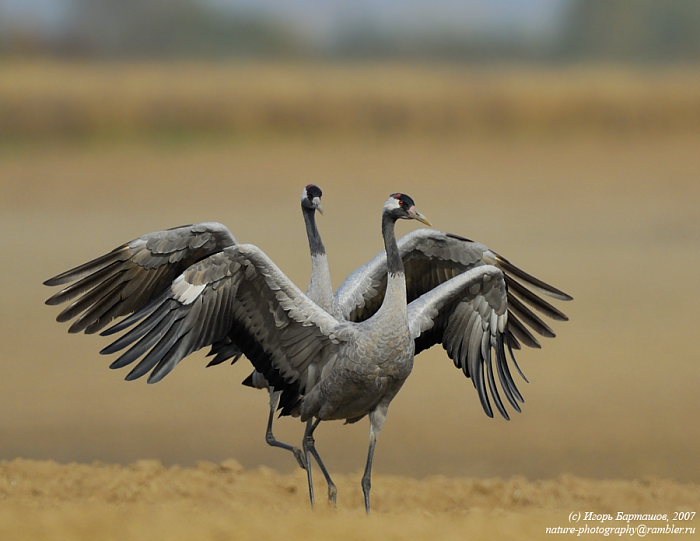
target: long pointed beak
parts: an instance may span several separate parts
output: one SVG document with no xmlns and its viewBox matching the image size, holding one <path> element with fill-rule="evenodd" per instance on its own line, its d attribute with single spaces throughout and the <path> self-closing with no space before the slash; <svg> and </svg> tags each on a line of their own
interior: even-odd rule
<svg viewBox="0 0 700 541">
<path fill-rule="evenodd" d="M 312 201 L 314 205 L 314 207 L 319 213 L 323 215 L 324 213 L 321 203 L 321 199 L 318 197 L 314 197 Z"/>
<path fill-rule="evenodd" d="M 432 227 L 432 225 L 430 221 L 421 213 L 414 207 L 411 207 L 408 211 L 408 213 L 410 217 L 419 221 L 430 227 Z"/>
</svg>

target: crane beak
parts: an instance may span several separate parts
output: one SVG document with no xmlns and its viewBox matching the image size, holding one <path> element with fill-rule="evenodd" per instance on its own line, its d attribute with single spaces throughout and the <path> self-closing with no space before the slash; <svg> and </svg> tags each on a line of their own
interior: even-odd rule
<svg viewBox="0 0 700 541">
<path fill-rule="evenodd" d="M 323 215 L 324 213 L 321 203 L 321 201 L 320 197 L 314 197 L 312 201 L 313 204 L 315 209 L 316 210 L 321 214 Z"/>
<path fill-rule="evenodd" d="M 415 219 L 421 222 L 430 227 L 432 227 L 432 225 L 430 221 L 421 213 L 414 207 L 411 207 L 408 211 L 410 218 Z"/>
</svg>

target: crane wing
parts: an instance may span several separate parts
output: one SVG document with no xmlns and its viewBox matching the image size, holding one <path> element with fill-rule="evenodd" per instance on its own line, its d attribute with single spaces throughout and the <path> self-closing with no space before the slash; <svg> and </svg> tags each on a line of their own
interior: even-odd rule
<svg viewBox="0 0 700 541">
<path fill-rule="evenodd" d="M 471 378 L 479 396 L 483 408 L 488 416 L 493 417 L 492 402 L 504 418 L 509 418 L 498 388 L 494 372 L 495 366 L 502 391 L 507 400 L 516 410 L 520 411 L 519 404 L 523 399 L 512 377 L 505 351 L 505 338 L 509 323 L 507 288 L 502 270 L 490 265 L 483 265 L 464 272 L 432 289 L 409 304 L 408 313 L 410 333 L 416 344 L 416 354 L 438 343 L 442 345 L 457 368 L 461 369 L 466 377 Z M 511 360 L 515 361 L 511 349 Z"/>
<path fill-rule="evenodd" d="M 325 364 L 333 359 L 335 345 L 344 340 L 341 336 L 350 325 L 342 323 L 319 307 L 297 288 L 261 250 L 253 245 L 238 244 L 227 248 L 193 265 L 175 279 L 165 292 L 147 306 L 102 333 L 111 334 L 131 327 L 130 331 L 104 349 L 101 353 L 112 353 L 128 348 L 110 367 L 117 369 L 139 360 L 126 379 L 134 379 L 150 372 L 149 383 L 159 381 L 173 369 L 181 359 L 200 348 L 231 339 L 273 386 L 281 390 L 290 386 L 302 393 L 316 382 Z"/>
<path fill-rule="evenodd" d="M 140 309 L 169 286 L 173 279 L 194 263 L 237 242 L 225 225 L 213 222 L 207 222 L 150 233 L 122 245 L 102 256 L 46 280 L 43 284 L 51 286 L 70 284 L 47 300 L 46 304 L 53 305 L 71 302 L 57 317 L 57 321 L 64 322 L 76 318 L 68 330 L 73 333 L 83 331 L 89 334 L 100 330 L 116 317 L 126 315 Z"/>
<path fill-rule="evenodd" d="M 508 288 L 507 294 L 510 325 L 506 335 L 507 345 L 519 350 L 521 342 L 530 347 L 540 348 L 540 344 L 532 332 L 548 337 L 556 336 L 553 331 L 531 308 L 552 319 L 564 321 L 568 319 L 565 314 L 536 294 L 534 290 L 559 300 L 572 300 L 571 296 L 523 271 L 483 244 L 452 234 L 429 229 L 420 229 L 407 234 L 397 242 L 404 264 L 407 287 L 407 299 L 409 303 L 439 285 L 470 269 L 486 265 L 494 265 L 503 271 Z M 382 252 L 372 260 L 352 273 L 335 293 L 343 317 L 351 321 L 362 321 L 371 316 L 380 307 L 386 288 L 386 254 Z"/>
</svg>

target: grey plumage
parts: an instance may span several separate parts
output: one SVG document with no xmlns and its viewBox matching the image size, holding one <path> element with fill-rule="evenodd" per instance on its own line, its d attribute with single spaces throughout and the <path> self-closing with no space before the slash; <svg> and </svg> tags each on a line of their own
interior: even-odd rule
<svg viewBox="0 0 700 541">
<path fill-rule="evenodd" d="M 129 315 L 147 305 L 168 288 L 176 277 L 193 264 L 236 243 L 235 238 L 226 227 L 219 223 L 210 222 L 176 227 L 168 230 L 150 233 L 122 245 L 102 256 L 47 280 L 44 284 L 52 286 L 72 283 L 45 301 L 51 305 L 72 301 L 70 305 L 59 314 L 57 321 L 64 322 L 76 317 L 68 332 L 94 333 L 102 329 L 116 317 Z M 323 272 L 324 249 L 314 222 L 314 212 L 320 209 L 321 189 L 309 184 L 303 191 L 301 206 L 304 216 L 315 267 L 322 267 L 311 278 L 310 297 L 321 305 L 331 304 L 332 288 L 327 270 Z M 281 392 L 273 390 L 262 374 L 257 373 L 245 381 L 254 382 L 252 386 L 270 389 L 270 410 L 266 434 L 268 444 L 292 451 L 302 467 L 305 467 L 303 456 L 297 448 L 277 440 L 272 432 L 273 414 L 280 400 Z M 146 335 L 154 336 L 163 331 L 166 321 L 152 317 L 148 323 L 134 330 L 101 351 L 106 354 L 118 351 L 123 344 Z M 235 362 L 242 356 L 239 345 L 225 337 L 213 344 L 209 353 L 213 358 L 207 366 L 212 366 L 228 360 Z M 155 367 L 154 360 L 161 350 L 154 350 L 125 376 L 127 380 L 136 379 Z M 146 352 L 132 347 L 129 353 L 111 364 L 110 368 L 120 368 L 129 364 Z M 128 327 L 133 320 L 128 318 L 110 330 L 110 334 Z M 161 349 L 174 344 L 178 337 L 171 336 L 169 340 L 161 343 Z M 159 381 L 166 373 L 161 366 L 160 376 L 148 378 L 151 383 Z M 324 287 L 330 293 L 324 294 Z"/>
<path fill-rule="evenodd" d="M 524 402 L 512 377 L 505 353 L 508 351 L 513 365 L 527 382 L 512 352 L 524 345 L 535 348 L 541 347 L 533 332 L 546 337 L 555 337 L 554 331 L 525 304 L 530 305 L 543 315 L 555 320 L 566 321 L 567 316 L 533 292 L 527 286 L 559 300 L 571 300 L 571 296 L 527 273 L 484 245 L 460 236 L 431 229 L 420 229 L 407 234 L 398 241 L 398 248 L 405 267 L 409 312 L 412 304 L 435 288 L 473 269 L 489 266 L 497 267 L 504 274 L 508 324 L 503 331 L 503 346 L 494 345 L 496 367 L 505 397 L 515 410 L 520 411 L 518 402 Z M 416 340 L 416 354 L 440 343 L 458 368 L 463 368 L 465 375 L 471 378 L 487 415 L 493 416 L 492 401 L 505 419 L 510 418 L 500 396 L 489 382 L 491 373 L 478 371 L 479 366 L 475 365 L 470 369 L 465 357 L 470 351 L 463 347 L 456 347 L 458 337 L 469 337 L 469 329 L 473 329 L 476 321 L 473 308 L 459 303 L 451 307 L 445 307 L 434 328 L 422 333 Z M 338 289 L 335 295 L 342 316 L 350 320 L 362 320 L 376 311 L 386 289 L 386 254 L 382 251 L 373 259 L 353 272 Z"/>
<path fill-rule="evenodd" d="M 491 349 L 495 348 L 501 362 L 503 357 L 503 333 L 506 327 L 506 287 L 502 272 L 489 264 L 469 270 L 433 289 L 410 305 L 406 303 L 406 280 L 393 231 L 396 218 L 422 218 L 406 195 L 395 194 L 386 204 L 383 215 L 383 232 L 387 254 L 386 291 L 378 309 L 364 321 L 357 323 L 342 320 L 325 311 L 305 295 L 256 247 L 251 245 L 234 245 L 204 259 L 185 270 L 162 296 L 108 332 L 135 325 L 129 333 L 107 348 L 108 352 L 129 347 L 115 363 L 123 366 L 141 359 L 132 373 L 135 377 L 150 372 L 149 381 L 161 380 L 186 354 L 229 336 L 269 381 L 280 379 L 283 385 L 294 385 L 300 398 L 291 413 L 308 422 L 303 445 L 308 465 L 311 455 L 315 456 L 329 482 L 329 494 L 334 497 L 335 489 L 313 445 L 313 432 L 320 421 L 342 419 L 353 422 L 369 414 L 371 426 L 370 449 L 363 485 L 368 511 L 372 456 L 389 404 L 411 372 L 416 340 L 439 329 L 450 340 L 449 351 L 461 352 L 460 367 L 484 388 L 487 381 L 493 395 L 497 397 L 491 361 Z M 466 329 L 449 329 L 444 324 L 446 311 L 465 310 Z M 519 396 L 499 366 L 506 395 L 513 404 Z M 501 400 L 496 398 L 497 406 L 502 409 Z"/>
<path fill-rule="evenodd" d="M 395 193 L 385 204 L 382 229 L 387 250 L 353 273 L 324 308 L 300 291 L 256 246 L 233 244 L 187 266 L 158 297 L 152 295 L 130 316 L 102 333 L 128 332 L 102 351 L 108 353 L 126 350 L 111 366 L 124 366 L 138 361 L 128 379 L 148 374 L 150 383 L 162 379 L 189 353 L 209 345 L 219 361 L 244 353 L 267 383 L 286 395 L 282 412 L 299 416 L 308 423 L 303 440 L 310 494 L 313 503 L 310 455 L 315 457 L 329 485 L 329 499 L 335 500 L 335 487 L 314 446 L 313 432 L 322 420 L 344 419 L 351 423 L 370 415 L 370 447 L 362 485 L 368 512 L 373 451 L 390 403 L 411 371 L 414 355 L 440 342 L 456 365 L 473 382 L 486 414 L 493 416 L 492 405 L 508 419 L 504 400 L 519 412 L 523 399 L 513 379 L 510 364 L 521 373 L 512 351 L 522 346 L 540 347 L 532 332 L 551 337 L 554 333 L 529 307 L 552 319 L 565 320 L 565 315 L 525 286 L 564 301 L 572 297 L 527 274 L 485 246 L 454 235 L 424 229 L 412 232 L 396 244 L 392 225 L 397 218 L 421 218 L 409 197 Z M 100 262 L 98 270 L 112 263 Z M 327 260 L 319 260 L 327 272 Z M 315 253 L 310 234 L 310 250 Z"/>
<path fill-rule="evenodd" d="M 187 225 L 148 234 L 120 246 L 108 253 L 91 261 L 60 274 L 44 282 L 48 287 L 74 282 L 46 300 L 46 304 L 53 305 L 71 302 L 57 317 L 57 321 L 62 322 L 78 317 L 69 329 L 70 333 L 83 331 L 89 334 L 99 331 L 115 318 L 129 314 L 145 305 L 169 286 L 174 278 L 195 262 L 236 243 L 235 238 L 224 225 L 213 222 Z"/>
</svg>

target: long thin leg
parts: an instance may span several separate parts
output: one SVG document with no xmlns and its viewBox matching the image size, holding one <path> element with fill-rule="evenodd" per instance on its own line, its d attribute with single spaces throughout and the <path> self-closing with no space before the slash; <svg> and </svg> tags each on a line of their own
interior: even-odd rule
<svg viewBox="0 0 700 541">
<path fill-rule="evenodd" d="M 313 485 L 311 471 L 311 465 L 310 456 L 314 457 L 319 466 L 328 486 L 328 500 L 334 506 L 336 505 L 337 489 L 315 446 L 315 441 L 312 434 L 320 423 L 320 419 L 313 421 L 310 419 L 307 424 L 304 436 L 304 450 L 306 454 L 307 470 L 307 478 L 309 482 L 309 490 L 311 505 L 314 506 L 314 500 Z"/>
<path fill-rule="evenodd" d="M 371 509 L 370 502 L 371 478 L 371 473 L 374 453 L 378 436 L 386 418 L 387 408 L 379 405 L 375 410 L 370 413 L 370 431 L 368 455 L 365 470 L 361 481 L 364 496 L 365 510 L 369 514 Z"/>
<path fill-rule="evenodd" d="M 275 437 L 272 431 L 272 426 L 281 395 L 281 391 L 275 391 L 273 387 L 268 388 L 270 400 L 270 407 L 265 438 L 268 445 L 285 449 L 293 453 L 297 461 L 302 469 L 306 469 L 306 461 L 304 455 L 300 449 L 296 447 L 279 441 Z"/>
<path fill-rule="evenodd" d="M 308 440 L 313 441 L 312 433 L 314 429 L 313 419 L 309 419 L 307 422 L 303 439 L 303 446 L 305 454 L 305 459 L 307 466 L 306 468 L 310 503 L 311 507 L 313 508 L 315 504 L 314 489 L 312 474 L 311 452 L 310 447 L 307 443 Z"/>
</svg>

